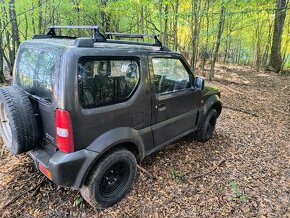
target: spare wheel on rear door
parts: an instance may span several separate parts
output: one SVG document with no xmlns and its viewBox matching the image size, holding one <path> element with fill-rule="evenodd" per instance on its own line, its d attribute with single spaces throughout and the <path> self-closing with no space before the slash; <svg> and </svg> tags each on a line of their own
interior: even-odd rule
<svg viewBox="0 0 290 218">
<path fill-rule="evenodd" d="M 21 87 L 13 86 L 9 86 L 5 87 L 0 87 L 0 132 L 4 142 L 9 151 L 13 154 L 18 154 L 26 152 L 33 149 L 38 145 L 40 136 L 40 132 L 37 125 L 37 122 L 34 111 L 28 96 Z"/>
</svg>

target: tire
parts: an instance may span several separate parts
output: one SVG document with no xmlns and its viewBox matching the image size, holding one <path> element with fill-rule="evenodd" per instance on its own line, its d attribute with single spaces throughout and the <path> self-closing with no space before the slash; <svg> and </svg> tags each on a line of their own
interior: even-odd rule
<svg viewBox="0 0 290 218">
<path fill-rule="evenodd" d="M 29 151 L 33 149 L 38 145 L 40 136 L 35 115 L 30 101 L 28 96 L 20 87 L 12 86 L 6 87 L 0 87 L 0 132 L 3 139 L 4 143 L 9 151 L 14 155 L 23 153 Z"/>
<path fill-rule="evenodd" d="M 90 172 L 84 186 L 80 190 L 83 197 L 90 205 L 97 209 L 103 209 L 111 206 L 115 204 L 121 200 L 126 194 L 130 189 L 134 181 L 136 174 L 137 168 L 137 164 L 135 156 L 129 151 L 125 149 L 120 149 L 109 153 L 100 160 L 93 168 Z"/>
<path fill-rule="evenodd" d="M 212 138 L 213 132 L 214 132 L 217 118 L 218 117 L 217 112 L 215 109 L 211 109 L 208 113 L 200 129 L 196 132 L 195 133 L 195 140 L 201 142 L 205 142 Z"/>
</svg>

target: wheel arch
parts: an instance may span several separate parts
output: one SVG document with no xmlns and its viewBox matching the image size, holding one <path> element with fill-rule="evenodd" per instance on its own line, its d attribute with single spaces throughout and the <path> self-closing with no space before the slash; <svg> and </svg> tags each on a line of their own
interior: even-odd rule
<svg viewBox="0 0 290 218">
<path fill-rule="evenodd" d="M 211 109 L 215 109 L 217 112 L 218 118 L 221 113 L 222 109 L 222 103 L 219 101 L 218 101 L 214 103 L 209 110 L 210 112 Z"/>
<path fill-rule="evenodd" d="M 143 160 L 145 153 L 143 141 L 138 132 L 138 131 L 131 128 L 125 127 L 120 127 L 122 128 L 117 128 L 110 131 L 100 136 L 90 145 L 86 149 L 97 153 L 96 157 L 92 161 L 88 166 L 83 174 L 83 176 L 81 179 L 81 183 L 79 184 L 79 188 L 84 184 L 86 180 L 89 173 L 95 164 L 100 160 L 107 154 L 115 150 L 123 148 L 128 150 L 133 153 L 137 161 Z"/>
<path fill-rule="evenodd" d="M 222 104 L 218 95 L 216 94 L 214 95 L 212 95 L 206 99 L 204 105 L 201 107 L 199 111 L 198 120 L 197 119 L 195 130 L 199 130 L 200 129 L 204 119 L 205 119 L 208 113 L 211 109 L 215 109 L 217 111 L 218 117 L 221 113 L 222 109 Z"/>
</svg>

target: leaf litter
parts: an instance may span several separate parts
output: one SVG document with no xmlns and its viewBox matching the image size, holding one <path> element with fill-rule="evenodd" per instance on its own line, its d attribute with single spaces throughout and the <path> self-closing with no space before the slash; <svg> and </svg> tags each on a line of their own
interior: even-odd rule
<svg viewBox="0 0 290 218">
<path fill-rule="evenodd" d="M 13 156 L 3 147 L 3 141 L 0 142 L 1 155 L 0 160 L 0 217 L 7 217 L 286 217 L 290 217 L 290 86 L 290 77 L 267 72 L 258 72 L 248 67 L 218 65 L 217 79 L 211 83 L 221 89 L 223 103 L 229 107 L 244 109 L 239 111 L 228 108 L 224 108 L 218 122 L 213 139 L 204 144 L 193 141 L 192 135 L 187 136 L 148 157 L 141 163 L 136 180 L 130 193 L 118 204 L 108 209 L 102 210 L 94 210 L 83 200 L 79 192 L 68 188 L 61 188 L 46 179 L 42 182 L 43 175 L 35 169 L 33 161 L 27 155 Z M 243 110 L 259 115 L 257 117 L 243 112 Z M 7 206 L 4 206 L 18 196 L 22 195 Z M 36 186 L 38 190 L 30 190 Z"/>
</svg>

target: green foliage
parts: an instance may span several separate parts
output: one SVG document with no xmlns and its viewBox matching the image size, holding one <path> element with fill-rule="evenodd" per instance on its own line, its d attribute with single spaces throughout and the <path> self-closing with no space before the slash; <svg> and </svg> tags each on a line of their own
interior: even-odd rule
<svg viewBox="0 0 290 218">
<path fill-rule="evenodd" d="M 265 65 L 268 59 L 272 36 L 273 24 L 275 9 L 274 0 L 241 0 L 237 1 L 225 0 L 196 0 L 192 1 L 184 0 L 104 0 L 100 1 L 92 0 L 22 0 L 15 2 L 16 18 L 19 31 L 20 41 L 30 39 L 33 35 L 46 33 L 50 25 L 99 25 L 102 31 L 131 32 L 156 33 L 159 34 L 161 39 L 167 46 L 188 54 L 188 60 L 191 56 L 193 35 L 192 29 L 197 25 L 197 31 L 196 42 L 197 47 L 195 56 L 199 57 L 201 49 L 206 48 L 209 53 L 211 53 L 215 44 L 221 5 L 226 6 L 226 13 L 224 26 L 219 53 L 219 62 L 255 65 Z M 9 15 L 9 7 L 8 0 L 0 1 L 1 13 L 0 18 L 2 25 L 0 37 L 3 42 L 4 51 L 9 60 L 9 45 L 11 45 L 13 36 L 11 29 L 12 18 Z M 290 67 L 290 48 L 288 45 L 290 41 L 290 20 L 288 14 L 285 23 L 285 29 L 283 34 L 282 51 L 285 67 Z M 72 30 L 64 30 L 60 33 L 74 35 L 91 36 L 91 32 L 80 30 L 76 31 Z M 194 2 L 198 5 L 195 13 L 192 9 Z M 177 24 L 176 28 L 173 26 Z"/>
<path fill-rule="evenodd" d="M 186 177 L 185 174 L 180 171 L 176 170 L 173 170 L 171 173 L 172 179 L 178 182 L 183 183 L 186 181 Z"/>
<path fill-rule="evenodd" d="M 241 202 L 244 203 L 248 202 L 249 198 L 247 195 L 243 194 L 241 194 L 240 189 L 238 184 L 235 180 L 231 180 L 233 181 L 230 181 L 230 186 L 233 193 L 236 199 L 237 199 Z"/>
<path fill-rule="evenodd" d="M 231 180 L 233 181 L 230 181 L 230 186 L 232 190 L 232 192 L 233 192 L 235 196 L 240 196 L 240 193 L 238 184 L 235 180 Z"/>
<path fill-rule="evenodd" d="M 77 197 L 75 200 L 73 205 L 76 207 L 80 205 L 83 201 L 83 198 L 81 197 Z"/>
</svg>

